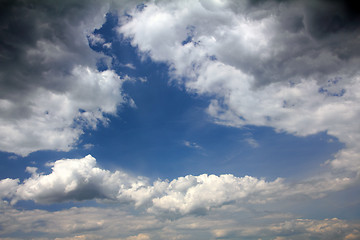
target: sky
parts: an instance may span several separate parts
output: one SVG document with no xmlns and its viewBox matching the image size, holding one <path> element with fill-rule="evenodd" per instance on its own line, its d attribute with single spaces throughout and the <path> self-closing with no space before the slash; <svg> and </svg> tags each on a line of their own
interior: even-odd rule
<svg viewBox="0 0 360 240">
<path fill-rule="evenodd" d="M 57 1 L 53 0 L 0 0 L 0 239 L 114 240 L 185 239 L 298 240 L 302 239 L 351 240 L 360 239 L 360 61 L 360 9 L 353 1 L 267 0 L 158 0 L 146 1 L 112 0 Z"/>
</svg>

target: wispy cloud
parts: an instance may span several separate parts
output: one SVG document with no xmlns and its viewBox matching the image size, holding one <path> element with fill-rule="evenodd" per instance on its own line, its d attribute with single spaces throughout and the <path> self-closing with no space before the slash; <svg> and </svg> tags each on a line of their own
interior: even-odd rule
<svg viewBox="0 0 360 240">
<path fill-rule="evenodd" d="M 123 67 L 130 68 L 128 69 L 136 70 L 136 66 L 135 68 L 134 64 L 130 63 L 122 64 L 124 63 L 119 63 L 118 66 Z"/>
<path fill-rule="evenodd" d="M 257 148 L 259 147 L 259 143 L 253 138 L 245 138 L 244 141 L 248 143 L 252 148 Z"/>
<path fill-rule="evenodd" d="M 202 147 L 198 144 L 195 142 L 194 142 L 186 141 L 186 140 L 182 143 L 187 147 L 197 149 L 202 149 Z"/>
<path fill-rule="evenodd" d="M 94 146 L 94 144 L 88 143 L 89 144 L 85 144 L 84 143 L 83 148 L 88 150 L 89 149 L 93 148 Z"/>
</svg>

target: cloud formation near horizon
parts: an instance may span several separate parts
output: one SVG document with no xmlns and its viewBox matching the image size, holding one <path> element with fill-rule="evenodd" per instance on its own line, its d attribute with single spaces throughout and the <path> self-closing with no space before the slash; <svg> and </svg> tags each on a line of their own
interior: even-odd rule
<svg viewBox="0 0 360 240">
<path fill-rule="evenodd" d="M 81 159 L 65 159 L 49 164 L 52 168 L 52 172 L 46 175 L 38 173 L 36 168 L 28 167 L 26 171 L 33 175 L 19 184 L 19 179 L 4 179 L 0 181 L 1 197 L 10 200 L 13 204 L 20 200 L 30 200 L 44 204 L 68 201 L 96 200 L 103 200 L 121 203 L 132 203 L 136 208 L 145 207 L 148 212 L 158 214 L 169 213 L 176 216 L 182 216 L 190 213 L 195 214 L 203 214 L 214 208 L 219 208 L 225 205 L 240 204 L 261 204 L 299 195 L 317 198 L 325 196 L 329 192 L 341 190 L 354 183 L 354 179 L 330 176 L 305 181 L 292 184 L 286 183 L 283 179 L 279 178 L 273 181 L 268 181 L 249 176 L 237 177 L 231 174 L 218 175 L 209 175 L 205 174 L 197 176 L 188 175 L 171 180 L 158 180 L 152 183 L 145 177 L 135 177 L 123 171 L 117 171 L 113 172 L 97 167 L 95 158 L 89 155 Z"/>
<path fill-rule="evenodd" d="M 123 209 L 117 207 L 109 208 L 95 208 L 91 207 L 75 208 L 53 212 L 42 210 L 26 210 L 20 211 L 0 202 L 0 220 L 3 224 L 0 234 L 12 236 L 6 239 L 14 240 L 23 239 L 21 234 L 32 234 L 33 239 L 57 239 L 61 240 L 80 239 L 96 240 L 101 239 L 134 240 L 157 239 L 194 239 L 206 239 L 231 238 L 235 239 L 244 238 L 256 239 L 260 237 L 281 240 L 286 239 L 290 235 L 294 240 L 307 239 L 311 236 L 321 239 L 332 240 L 344 239 L 350 240 L 359 238 L 359 224 L 355 222 L 342 220 L 337 218 L 316 220 L 308 219 L 289 219 L 289 216 L 274 216 L 270 214 L 258 217 L 257 221 L 262 223 L 261 227 L 249 225 L 246 212 L 242 211 L 236 213 L 237 218 L 230 214 L 234 209 L 220 211 L 200 220 L 195 216 L 189 216 L 169 221 L 163 221 L 150 215 L 133 215 Z M 244 214 L 247 217 L 241 218 Z"/>
</svg>

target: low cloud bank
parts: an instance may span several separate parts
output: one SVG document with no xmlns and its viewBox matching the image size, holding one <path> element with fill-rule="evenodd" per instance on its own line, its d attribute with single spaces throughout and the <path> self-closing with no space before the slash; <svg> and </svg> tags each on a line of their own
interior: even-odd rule
<svg viewBox="0 0 360 240">
<path fill-rule="evenodd" d="M 59 160 L 51 164 L 52 172 L 46 175 L 37 172 L 36 168 L 28 166 L 27 170 L 32 176 L 20 183 L 18 179 L 4 179 L 0 181 L 1 197 L 10 200 L 13 205 L 20 200 L 31 200 L 38 203 L 51 203 L 69 201 L 78 201 L 95 199 L 101 201 L 110 201 L 127 204 L 133 204 L 135 208 L 143 207 L 148 213 L 163 214 L 169 213 L 182 216 L 188 214 L 204 214 L 214 208 L 219 208 L 225 205 L 238 204 L 261 204 L 282 199 L 288 197 L 302 195 L 314 198 L 322 197 L 329 192 L 341 190 L 355 182 L 355 178 L 344 177 L 324 176 L 292 184 L 287 183 L 284 179 L 279 178 L 273 181 L 268 181 L 250 176 L 238 177 L 231 174 L 218 175 L 209 175 L 205 174 L 197 176 L 188 175 L 171 180 L 158 180 L 152 183 L 145 177 L 136 177 L 119 170 L 113 172 L 97 167 L 95 158 L 89 155 L 81 159 L 67 159 Z"/>
</svg>

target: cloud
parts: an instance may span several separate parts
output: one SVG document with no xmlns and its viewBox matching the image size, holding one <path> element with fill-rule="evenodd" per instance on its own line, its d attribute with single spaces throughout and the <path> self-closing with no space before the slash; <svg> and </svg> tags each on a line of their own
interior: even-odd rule
<svg viewBox="0 0 360 240">
<path fill-rule="evenodd" d="M 167 62 L 170 67 L 169 71 L 173 81 L 185 86 L 188 92 L 212 97 L 207 111 L 213 118 L 216 123 L 237 127 L 248 125 L 273 127 L 277 131 L 283 131 L 299 136 L 306 136 L 320 132 L 325 132 L 337 138 L 346 145 L 329 164 L 336 170 L 341 168 L 353 172 L 360 172 L 360 167 L 358 159 L 360 151 L 360 129 L 357 120 L 360 116 L 359 95 L 360 86 L 359 82 L 360 42 L 356 40 L 360 30 L 355 26 L 360 20 L 354 13 L 359 9 L 350 9 L 350 2 L 300 1 L 261 1 L 257 3 L 232 1 L 202 1 L 161 1 L 148 3 L 144 9 L 130 12 L 131 17 L 123 18 L 117 31 L 132 40 L 131 44 L 155 61 Z"/>
<path fill-rule="evenodd" d="M 239 227 L 237 228 L 217 229 L 213 231 L 213 235 L 217 237 L 234 239 L 251 237 L 255 239 L 259 238 L 259 239 L 263 238 L 268 239 L 271 235 L 272 239 L 278 240 L 287 239 L 301 240 L 299 239 L 314 239 L 312 238 L 321 239 L 351 239 L 352 236 L 357 236 L 358 232 L 356 229 L 356 224 L 351 224 L 348 222 L 336 218 L 319 220 L 307 219 L 303 219 L 295 219 L 264 225 L 266 226 L 260 226 L 244 228 Z"/>
<path fill-rule="evenodd" d="M 13 197 L 14 191 L 15 193 L 17 186 L 18 188 L 19 179 L 13 179 L 8 178 L 0 180 L 0 199 L 9 198 Z"/>
<path fill-rule="evenodd" d="M 94 144 L 88 143 L 86 144 L 85 145 L 84 143 L 83 148 L 88 150 L 89 149 L 93 148 L 94 146 Z"/>
<path fill-rule="evenodd" d="M 112 172 L 96 167 L 96 159 L 89 155 L 81 159 L 67 159 L 59 160 L 51 164 L 52 168 L 52 173 L 45 175 L 37 173 L 35 169 L 32 169 L 32 176 L 19 185 L 16 191 L 15 196 L 12 201 L 15 202 L 19 200 L 32 200 L 41 203 L 50 203 L 68 201 L 77 201 L 93 199 L 104 199 L 123 202 L 127 202 L 134 199 L 141 203 L 143 199 L 141 189 L 148 186 L 147 179 L 139 177 L 132 177 L 124 172 L 118 171 Z M 131 194 L 135 191 L 134 195 Z"/>
<path fill-rule="evenodd" d="M 0 150 L 25 156 L 34 151 L 41 150 L 56 150 L 67 151 L 75 146 L 84 129 L 90 128 L 95 129 L 98 123 L 106 123 L 109 115 L 115 115 L 118 107 L 126 102 L 121 87 L 124 81 L 111 69 L 99 73 L 96 67 L 96 61 L 106 56 L 91 50 L 89 44 L 103 43 L 101 36 L 93 34 L 94 29 L 101 27 L 105 20 L 104 16 L 111 5 L 110 1 L 103 2 L 89 1 L 78 3 L 74 1 L 67 1 L 61 4 L 55 1 L 3 1 L 1 5 L 0 34 L 0 109 L 2 113 L 0 119 Z"/>
<path fill-rule="evenodd" d="M 32 235 L 32 239 L 87 239 L 91 240 L 98 239 L 118 240 L 143 239 L 195 239 L 208 239 L 214 237 L 233 239 L 257 239 L 261 238 L 266 239 L 303 239 L 356 239 L 359 235 L 359 223 L 334 218 L 317 220 L 302 218 L 298 218 L 273 220 L 269 223 L 258 220 L 256 224 L 249 223 L 249 217 L 246 212 L 235 211 L 231 209 L 214 212 L 205 218 L 201 216 L 189 216 L 169 221 L 163 221 L 147 213 L 139 213 L 135 214 L 118 206 L 108 207 L 75 207 L 58 211 L 34 210 L 18 210 L 3 202 L 0 205 L 0 222 L 1 226 L 0 235 L 3 239 L 24 239 Z"/>
<path fill-rule="evenodd" d="M 186 141 L 185 139 L 184 144 L 185 146 L 190 148 L 201 149 L 203 148 L 195 142 Z"/>
<path fill-rule="evenodd" d="M 42 88 L 32 90 L 32 94 L 29 93 L 20 100 L 24 101 L 21 105 L 28 103 L 25 110 L 30 112 L 27 116 L 13 117 L 14 112 L 22 110 L 22 106 L 7 99 L 0 100 L 0 107 L 6 119 L 0 119 L 1 125 L 0 130 L 4 137 L 1 138 L 0 146 L 3 151 L 13 152 L 25 156 L 33 151 L 46 149 L 67 151 L 71 149 L 86 128 L 96 129 L 98 122 L 106 124 L 108 120 L 106 114 L 115 114 L 119 105 L 125 103 L 124 96 L 121 92 L 121 87 L 123 80 L 111 70 L 100 72 L 87 67 L 77 66 L 72 71 L 67 80 L 72 80 L 67 91 L 62 93 L 53 92 Z M 59 78 L 59 83 L 63 80 Z"/>
<path fill-rule="evenodd" d="M 105 43 L 105 39 L 99 34 L 96 34 L 92 33 L 88 35 L 88 38 L 90 45 L 94 45 L 103 44 Z"/>
<path fill-rule="evenodd" d="M 81 159 L 62 159 L 50 164 L 52 172 L 48 174 L 38 173 L 36 167 L 29 167 L 25 170 L 32 175 L 20 183 L 18 179 L 4 179 L 0 181 L 1 197 L 10 200 L 13 205 L 20 200 L 29 200 L 44 204 L 68 201 L 96 200 L 124 204 L 131 204 L 136 208 L 145 210 L 150 213 L 167 218 L 185 216 L 189 214 L 201 215 L 209 213 L 212 209 L 217 209 L 227 205 L 235 205 L 239 206 L 248 204 L 252 205 L 267 203 L 300 196 L 311 198 L 318 198 L 323 197 L 330 192 L 341 190 L 354 183 L 354 179 L 331 176 L 322 176 L 295 183 L 288 183 L 280 178 L 270 181 L 249 176 L 237 177 L 231 174 L 215 175 L 204 174 L 197 176 L 188 175 L 171 180 L 157 180 L 152 183 L 145 177 L 135 176 L 119 170 L 113 172 L 97 167 L 95 158 L 89 155 Z"/>
<path fill-rule="evenodd" d="M 168 211 L 181 215 L 199 212 L 206 212 L 213 208 L 238 201 L 251 202 L 258 202 L 270 200 L 277 193 L 285 188 L 281 178 L 271 182 L 247 176 L 240 178 L 230 174 L 217 176 L 204 174 L 199 176 L 188 175 L 171 181 L 157 180 L 151 185 L 145 177 L 134 177 L 122 171 L 111 172 L 97 167 L 95 158 L 89 155 L 81 159 L 67 159 L 59 160 L 51 164 L 52 172 L 48 175 L 37 173 L 36 168 L 26 168 L 33 175 L 18 185 L 18 180 L 5 179 L 0 182 L 6 191 L 4 197 L 10 197 L 13 203 L 22 200 L 31 200 L 40 203 L 50 203 L 68 201 L 77 201 L 95 199 L 126 203 L 132 202 L 137 207 L 144 205 L 148 207 L 150 212 L 159 213 Z"/>
<path fill-rule="evenodd" d="M 297 232 L 293 237 L 293 239 L 307 239 L 309 235 L 314 237 L 316 236 L 320 239 L 346 239 L 350 235 L 358 233 L 355 229 L 349 229 L 349 225 L 345 221 L 335 218 L 330 219 L 319 220 L 305 219 L 299 219 L 288 221 L 278 224 L 274 224 L 267 227 L 268 230 L 273 232 L 277 234 L 279 239 L 283 238 L 292 233 L 293 232 Z"/>
<path fill-rule="evenodd" d="M 0 208 L 0 223 L 2 227 L 0 230 L 0 238 L 9 237 L 9 239 L 23 239 L 32 236 L 32 239 L 109 239 L 118 239 L 122 240 L 131 239 L 146 239 L 147 232 L 151 231 L 151 229 L 158 229 L 164 225 L 152 216 L 144 215 L 133 215 L 115 206 L 111 208 L 92 207 L 78 208 L 77 207 L 53 212 L 38 209 L 34 210 L 18 210 L 13 208 L 5 203 L 1 203 Z"/>
<path fill-rule="evenodd" d="M 106 48 L 109 49 L 111 48 L 112 44 L 111 42 L 105 42 L 105 40 L 100 34 L 96 34 L 92 33 L 87 36 L 88 38 L 88 39 L 90 46 L 96 46 L 101 45 L 101 46 Z"/>
<path fill-rule="evenodd" d="M 258 148 L 259 147 L 259 143 L 253 138 L 249 137 L 250 138 L 245 138 L 244 141 L 247 142 L 250 146 L 254 148 Z"/>
<path fill-rule="evenodd" d="M 266 202 L 272 198 L 272 195 L 282 190 L 284 186 L 281 179 L 278 179 L 272 182 L 267 182 L 264 180 L 248 176 L 240 178 L 229 174 L 220 176 L 203 174 L 199 176 L 193 176 L 189 175 L 175 179 L 168 184 L 164 190 L 163 196 L 157 197 L 152 200 L 153 206 L 148 210 L 151 212 L 163 211 L 168 212 L 168 211 L 181 214 L 182 215 L 189 213 L 202 214 L 206 213 L 212 208 L 216 208 L 228 204 L 232 204 L 236 202 L 250 202 L 257 203 L 262 201 Z"/>
<path fill-rule="evenodd" d="M 135 236 L 131 236 L 127 238 L 125 239 L 127 240 L 148 240 L 151 238 L 146 234 L 139 234 Z"/>
<path fill-rule="evenodd" d="M 134 70 L 137 68 L 131 63 L 127 63 L 129 64 L 125 64 L 124 66 Z"/>
</svg>

